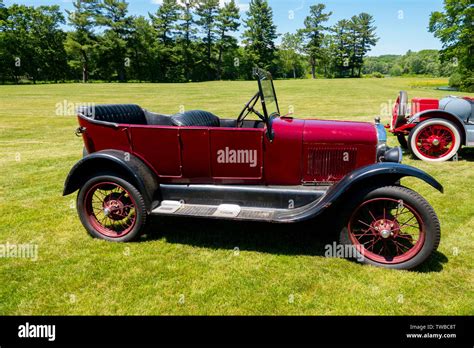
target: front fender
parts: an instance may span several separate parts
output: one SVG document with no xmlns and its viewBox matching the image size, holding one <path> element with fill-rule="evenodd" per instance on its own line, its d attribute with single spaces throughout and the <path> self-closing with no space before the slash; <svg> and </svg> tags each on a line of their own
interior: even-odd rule
<svg viewBox="0 0 474 348">
<path fill-rule="evenodd" d="M 115 150 L 104 150 L 87 155 L 77 162 L 70 171 L 67 177 L 64 185 L 63 196 L 69 195 L 79 189 L 93 176 L 103 173 L 115 174 L 130 182 L 140 191 L 144 198 L 148 210 L 151 209 L 156 194 L 159 187 L 158 181 L 156 176 L 148 166 L 140 159 L 126 152 Z"/>
<path fill-rule="evenodd" d="M 417 124 L 429 118 L 439 118 L 444 119 L 450 121 L 456 125 L 460 132 L 462 139 L 462 144 L 466 146 L 467 133 L 466 128 L 464 124 L 457 115 L 447 111 L 443 110 L 427 110 L 422 112 L 421 112 L 414 115 L 408 120 L 408 124 L 412 125 L 412 126 Z"/>
<path fill-rule="evenodd" d="M 376 187 L 386 186 L 395 184 L 404 177 L 415 177 L 424 181 L 442 193 L 444 192 L 443 186 L 434 178 L 422 170 L 407 165 L 396 163 L 387 163 L 375 164 L 359 168 L 345 176 L 342 180 L 330 188 L 326 194 L 322 199 L 299 208 L 289 211 L 280 212 L 275 215 L 275 221 L 280 222 L 296 222 L 310 219 L 315 217 L 331 206 L 345 198 L 345 194 L 354 189 L 361 189 L 373 186 Z"/>
</svg>

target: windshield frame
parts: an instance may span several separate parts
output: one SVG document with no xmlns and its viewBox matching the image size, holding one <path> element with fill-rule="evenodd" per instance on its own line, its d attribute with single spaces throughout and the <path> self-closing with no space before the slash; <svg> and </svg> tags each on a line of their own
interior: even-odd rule
<svg viewBox="0 0 474 348">
<path fill-rule="evenodd" d="M 279 105 L 273 80 L 272 75 L 268 72 L 262 69 L 258 68 L 259 69 L 255 69 L 255 74 L 258 78 L 258 83 L 261 102 L 264 115 L 267 121 L 269 121 L 273 118 L 281 116 Z M 277 111 L 272 113 L 271 115 L 268 113 L 263 86 L 263 81 L 268 81 L 271 86 L 271 93 L 273 94 L 273 98 L 275 103 L 275 106 Z"/>
</svg>

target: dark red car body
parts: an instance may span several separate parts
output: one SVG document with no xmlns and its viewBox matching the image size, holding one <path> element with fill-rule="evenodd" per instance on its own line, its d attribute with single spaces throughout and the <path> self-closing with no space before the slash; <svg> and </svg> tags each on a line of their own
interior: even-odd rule
<svg viewBox="0 0 474 348">
<path fill-rule="evenodd" d="M 273 130 L 277 135 L 272 142 L 265 136 L 265 128 L 177 127 L 122 124 L 115 127 L 95 123 L 83 117 L 79 117 L 79 124 L 87 130 L 83 135 L 85 146 L 88 153 L 111 149 L 121 150 L 139 158 L 150 167 L 162 183 L 183 184 L 244 184 L 289 185 L 336 182 L 354 169 L 376 163 L 377 131 L 373 124 L 355 122 L 312 120 L 303 120 L 286 117 L 274 119 Z M 252 167 L 238 163 L 217 163 L 217 151 L 228 148 L 256 151 L 256 166 Z M 344 161 L 343 153 L 348 153 L 349 161 Z"/>
<path fill-rule="evenodd" d="M 66 180 L 63 194 L 68 195 L 78 190 L 77 207 L 81 222 L 92 236 L 112 241 L 131 241 L 143 232 L 148 215 L 209 218 L 291 223 L 318 218 L 325 210 L 337 214 L 332 227 L 341 229 L 341 243 L 357 246 L 362 251 L 368 243 L 367 263 L 392 268 L 412 268 L 424 261 L 437 246 L 440 232 L 438 220 L 431 206 L 418 194 L 400 185 L 400 179 L 409 176 L 420 178 L 441 192 L 444 188 L 431 176 L 418 169 L 401 164 L 401 149 L 386 146 L 386 131 L 378 119 L 374 124 L 357 122 L 298 119 L 280 114 L 271 76 L 265 72 L 259 71 L 259 91 L 246 105 L 236 120 L 220 118 L 207 111 L 197 110 L 171 115 L 153 113 L 131 104 L 87 106 L 80 108 L 78 115 L 79 127 L 76 132 L 84 141 L 84 156 L 71 170 Z M 258 116 L 259 120 L 245 120 L 250 111 Z M 261 101 L 262 113 L 254 108 Z M 404 230 L 415 225 L 419 226 L 411 232 Z M 404 223 L 402 214 L 412 219 Z"/>
</svg>

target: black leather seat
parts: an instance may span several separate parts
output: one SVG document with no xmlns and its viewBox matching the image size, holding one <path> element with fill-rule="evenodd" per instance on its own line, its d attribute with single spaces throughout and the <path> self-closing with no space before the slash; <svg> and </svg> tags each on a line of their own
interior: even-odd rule
<svg viewBox="0 0 474 348">
<path fill-rule="evenodd" d="M 111 104 L 112 105 L 106 105 L 84 106 L 78 108 L 78 113 L 95 120 L 100 121 L 122 124 L 130 124 L 147 125 L 147 119 L 144 111 L 140 106 L 132 104 L 119 104 L 115 105 Z"/>
<path fill-rule="evenodd" d="M 220 127 L 220 119 L 215 115 L 209 112 L 201 110 L 191 110 L 171 116 L 171 121 L 173 125 L 178 126 L 189 126 L 212 127 Z"/>
</svg>

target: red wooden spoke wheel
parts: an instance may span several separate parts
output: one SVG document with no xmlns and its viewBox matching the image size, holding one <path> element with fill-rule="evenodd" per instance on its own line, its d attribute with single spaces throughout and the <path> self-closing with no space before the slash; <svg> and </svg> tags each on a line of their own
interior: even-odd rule
<svg viewBox="0 0 474 348">
<path fill-rule="evenodd" d="M 411 259 L 419 253 L 422 248 L 425 241 L 425 231 L 422 219 L 416 210 L 401 200 L 397 200 L 392 198 L 376 198 L 365 201 L 357 207 L 350 219 L 348 227 L 349 237 L 352 243 L 364 257 L 378 263 L 387 264 L 396 264 L 405 262 Z"/>
<path fill-rule="evenodd" d="M 118 184 L 113 182 L 99 182 L 89 188 L 84 197 L 84 205 L 89 223 L 98 233 L 111 238 L 117 238 L 125 236 L 134 228 L 136 221 L 136 203 L 131 194 L 125 188 Z"/>
</svg>

